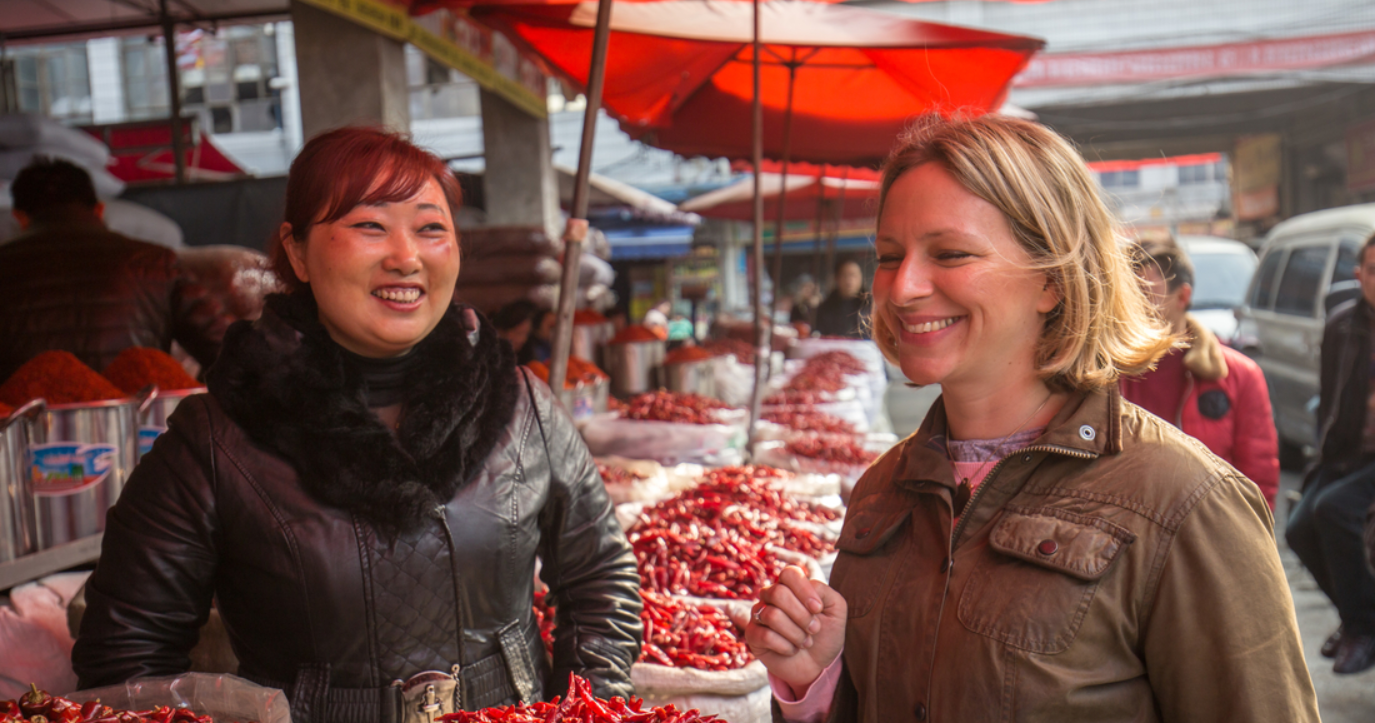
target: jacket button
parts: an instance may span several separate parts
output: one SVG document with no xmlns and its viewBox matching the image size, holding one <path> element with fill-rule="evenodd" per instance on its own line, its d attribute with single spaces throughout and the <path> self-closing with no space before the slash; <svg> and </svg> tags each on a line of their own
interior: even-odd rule
<svg viewBox="0 0 1375 723">
<path fill-rule="evenodd" d="M 940 572 L 944 573 L 948 572 L 952 565 L 952 562 L 950 558 L 946 558 L 942 560 L 940 568 Z"/>
<path fill-rule="evenodd" d="M 1038 544 L 1037 551 L 1041 554 L 1047 556 L 1055 554 L 1058 549 L 1058 545 L 1054 540 L 1048 539 Z"/>
<path fill-rule="evenodd" d="M 927 710 L 923 703 L 917 703 L 914 709 L 914 715 L 917 721 L 925 721 L 927 718 Z"/>
<path fill-rule="evenodd" d="M 1095 439 L 1096 435 L 1096 430 L 1091 426 L 1086 424 L 1079 428 L 1079 434 L 1084 440 L 1091 441 Z"/>
</svg>

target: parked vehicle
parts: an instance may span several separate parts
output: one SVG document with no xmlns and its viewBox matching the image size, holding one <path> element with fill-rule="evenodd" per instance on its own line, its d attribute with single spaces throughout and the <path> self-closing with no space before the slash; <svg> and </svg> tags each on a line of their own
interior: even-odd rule
<svg viewBox="0 0 1375 723">
<path fill-rule="evenodd" d="M 1324 324 L 1329 308 L 1360 293 L 1354 274 L 1362 245 L 1375 231 L 1375 204 L 1363 204 L 1301 215 L 1275 226 L 1262 246 L 1260 264 L 1246 296 L 1246 304 L 1237 312 L 1238 328 L 1232 344 L 1258 361 L 1268 382 L 1280 441 L 1282 462 L 1291 467 L 1300 464 L 1306 447 L 1316 446 L 1316 411 L 1319 388 L 1320 353 Z"/>
<path fill-rule="evenodd" d="M 1180 236 L 1178 242 L 1194 266 L 1193 295 L 1189 312 L 1225 343 L 1230 343 L 1235 335 L 1237 324 L 1236 309 L 1242 306 L 1258 263 L 1256 254 L 1244 243 L 1230 239 L 1208 236 Z"/>
</svg>

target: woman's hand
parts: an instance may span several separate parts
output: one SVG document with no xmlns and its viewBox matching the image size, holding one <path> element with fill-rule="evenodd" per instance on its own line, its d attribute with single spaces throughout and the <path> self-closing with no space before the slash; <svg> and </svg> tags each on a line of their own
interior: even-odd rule
<svg viewBox="0 0 1375 723">
<path fill-rule="evenodd" d="M 806 572 L 795 566 L 788 566 L 781 574 L 777 583 L 764 589 L 752 612 L 751 620 L 746 629 L 745 638 L 753 654 L 762 661 L 772 675 L 788 684 L 797 694 L 802 695 L 825 669 L 837 658 L 843 648 L 847 610 L 845 598 L 823 582 L 808 579 Z"/>
</svg>

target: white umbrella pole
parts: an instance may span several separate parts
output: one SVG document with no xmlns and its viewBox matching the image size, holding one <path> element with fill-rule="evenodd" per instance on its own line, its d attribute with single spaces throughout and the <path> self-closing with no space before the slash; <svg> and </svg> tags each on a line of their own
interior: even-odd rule
<svg viewBox="0 0 1375 723">
<path fill-rule="evenodd" d="M 751 451 L 756 440 L 756 426 L 760 416 L 762 399 L 769 373 L 771 319 L 766 319 L 762 298 L 762 285 L 764 274 L 763 238 L 764 208 L 761 184 L 763 149 L 763 118 L 761 92 L 761 21 L 760 0 L 753 0 L 753 64 L 752 155 L 754 188 L 752 242 L 753 279 L 751 298 L 754 315 L 755 355 L 755 375 L 750 404 L 749 442 Z"/>
</svg>

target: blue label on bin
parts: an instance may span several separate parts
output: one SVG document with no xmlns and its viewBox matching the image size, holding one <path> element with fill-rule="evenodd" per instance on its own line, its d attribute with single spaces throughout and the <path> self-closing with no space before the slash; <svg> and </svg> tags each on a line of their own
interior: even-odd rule
<svg viewBox="0 0 1375 723">
<path fill-rule="evenodd" d="M 154 425 L 140 426 L 138 435 L 139 441 L 139 456 L 141 457 L 150 451 L 156 438 L 168 430 L 166 427 Z"/>
<path fill-rule="evenodd" d="M 110 444 L 83 444 L 69 441 L 30 446 L 29 452 L 34 494 L 38 496 L 60 496 L 74 494 L 98 485 L 109 475 L 116 459 L 117 448 Z"/>
</svg>

